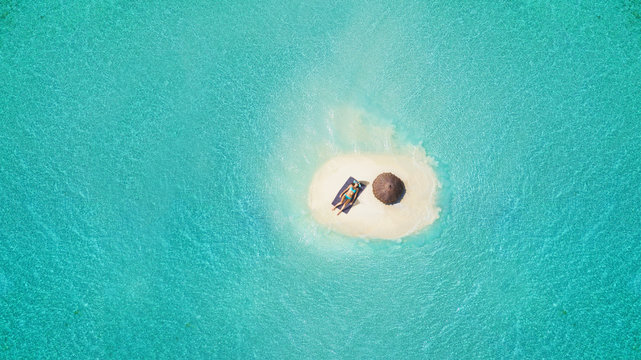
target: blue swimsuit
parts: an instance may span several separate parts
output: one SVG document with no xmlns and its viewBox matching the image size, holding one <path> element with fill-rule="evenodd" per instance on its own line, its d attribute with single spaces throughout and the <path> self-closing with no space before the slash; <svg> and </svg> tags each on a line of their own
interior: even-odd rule
<svg viewBox="0 0 641 360">
<path fill-rule="evenodd" d="M 348 196 L 346 192 L 344 195 L 347 199 L 352 200 L 352 199 L 349 195 Z M 354 188 L 350 188 L 350 189 L 354 194 L 356 193 L 356 189 Z"/>
</svg>

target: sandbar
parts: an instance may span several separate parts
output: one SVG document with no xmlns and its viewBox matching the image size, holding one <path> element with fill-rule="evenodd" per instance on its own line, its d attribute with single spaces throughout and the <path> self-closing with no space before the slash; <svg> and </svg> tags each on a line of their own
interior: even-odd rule
<svg viewBox="0 0 641 360">
<path fill-rule="evenodd" d="M 319 223 L 339 233 L 353 237 L 371 239 L 397 240 L 416 233 L 433 223 L 439 216 L 440 209 L 436 203 L 436 191 L 441 186 L 427 156 L 419 154 L 407 155 L 398 155 L 359 153 L 339 155 L 328 160 L 315 173 L 310 185 L 308 195 L 308 204 L 313 218 Z M 372 189 L 372 184 L 377 175 L 386 172 L 392 172 L 404 181 L 406 193 L 400 202 L 392 205 L 386 205 L 375 198 Z M 350 175 L 368 184 L 349 213 L 337 215 L 337 210 L 333 212 L 331 203 L 338 190 Z"/>
</svg>

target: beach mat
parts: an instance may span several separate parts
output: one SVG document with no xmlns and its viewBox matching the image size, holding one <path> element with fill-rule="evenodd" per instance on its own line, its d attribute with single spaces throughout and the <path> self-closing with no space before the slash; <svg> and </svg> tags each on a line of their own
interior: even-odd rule
<svg viewBox="0 0 641 360">
<path fill-rule="evenodd" d="M 332 203 L 332 205 L 337 205 L 340 201 L 340 194 L 356 179 L 352 177 L 349 177 L 349 178 L 341 188 L 336 195 Z M 347 214 L 355 203 L 356 203 L 357 198 L 361 195 L 364 190 L 366 186 L 362 182 L 361 184 L 361 188 L 357 195 L 352 204 L 346 206 L 343 212 Z"/>
</svg>

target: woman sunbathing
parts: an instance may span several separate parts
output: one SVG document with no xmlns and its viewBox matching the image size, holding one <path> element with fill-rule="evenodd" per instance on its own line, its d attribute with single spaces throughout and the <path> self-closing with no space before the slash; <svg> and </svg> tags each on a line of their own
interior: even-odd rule
<svg viewBox="0 0 641 360">
<path fill-rule="evenodd" d="M 339 207 L 340 207 L 338 214 L 337 212 L 337 217 L 344 210 L 347 205 L 353 204 L 361 188 L 361 184 L 355 179 L 352 184 L 351 184 L 341 193 L 339 197 L 342 200 L 337 204 L 335 205 L 332 211 Z"/>
</svg>

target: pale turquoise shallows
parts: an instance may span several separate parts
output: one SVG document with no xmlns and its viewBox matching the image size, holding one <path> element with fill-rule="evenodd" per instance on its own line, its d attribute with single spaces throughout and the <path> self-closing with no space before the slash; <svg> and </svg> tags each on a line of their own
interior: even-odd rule
<svg viewBox="0 0 641 360">
<path fill-rule="evenodd" d="M 4 359 L 84 358 L 357 359 L 572 359 L 641 358 L 641 4 L 637 1 L 498 1 L 473 4 L 467 1 L 382 1 L 378 2 L 286 1 L 5 1 L 0 1 L 0 357 Z M 367 115 L 362 121 L 395 128 L 399 141 L 421 145 L 438 163 L 442 215 L 432 228 L 396 243 L 344 238 L 314 224 L 305 203 L 306 189 L 316 168 L 332 154 L 386 150 L 377 143 L 356 145 L 337 135 L 328 118 L 340 108 L 362 109 Z"/>
</svg>

